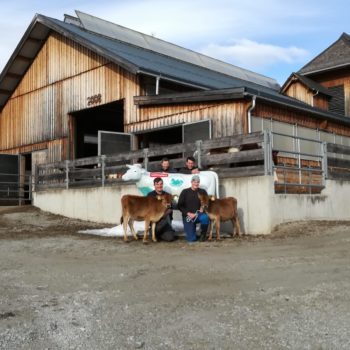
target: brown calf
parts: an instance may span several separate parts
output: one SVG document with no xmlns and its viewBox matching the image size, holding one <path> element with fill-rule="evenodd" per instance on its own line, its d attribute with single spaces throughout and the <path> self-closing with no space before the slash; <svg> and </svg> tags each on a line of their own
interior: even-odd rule
<svg viewBox="0 0 350 350">
<path fill-rule="evenodd" d="M 213 226 L 216 225 L 216 234 L 217 240 L 220 240 L 220 222 L 223 221 L 231 220 L 236 232 L 236 236 L 240 236 L 240 224 L 239 219 L 237 213 L 237 200 L 233 197 L 228 197 L 220 199 L 201 193 L 198 194 L 201 203 L 201 207 L 208 215 L 210 219 L 209 235 L 208 240 L 212 240 L 212 236 Z M 233 230 L 232 235 L 235 234 Z"/>
<path fill-rule="evenodd" d="M 145 220 L 145 228 L 143 242 L 146 243 L 148 239 L 148 232 L 150 223 L 152 223 L 152 239 L 155 243 L 157 240 L 155 234 L 155 224 L 161 219 L 165 212 L 171 205 L 172 196 L 169 194 L 164 194 L 156 197 L 146 197 L 131 195 L 125 195 L 121 198 L 122 214 L 121 223 L 123 223 L 124 235 L 124 241 L 128 242 L 127 233 L 127 227 L 128 223 L 135 240 L 139 239 L 138 238 L 134 229 L 133 224 L 134 220 L 139 221 Z"/>
</svg>

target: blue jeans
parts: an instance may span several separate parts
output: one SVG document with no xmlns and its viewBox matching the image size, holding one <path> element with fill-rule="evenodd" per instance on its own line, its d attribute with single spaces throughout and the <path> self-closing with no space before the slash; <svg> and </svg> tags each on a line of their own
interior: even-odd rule
<svg viewBox="0 0 350 350">
<path fill-rule="evenodd" d="M 192 242 L 197 240 L 196 231 L 196 226 L 199 222 L 201 225 L 201 232 L 206 232 L 208 228 L 209 222 L 209 218 L 207 214 L 203 213 L 199 213 L 195 221 L 191 221 L 187 222 L 186 217 L 183 217 L 183 221 L 184 229 L 186 236 L 186 238 L 188 242 Z"/>
</svg>

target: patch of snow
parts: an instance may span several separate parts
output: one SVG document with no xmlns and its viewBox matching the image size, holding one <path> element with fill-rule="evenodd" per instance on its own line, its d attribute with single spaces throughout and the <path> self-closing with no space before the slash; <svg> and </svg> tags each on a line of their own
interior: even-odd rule
<svg viewBox="0 0 350 350">
<path fill-rule="evenodd" d="M 99 229 L 83 230 L 78 231 L 78 233 L 97 235 L 108 237 L 123 237 L 124 235 L 123 226 L 121 225 L 117 225 L 117 226 L 110 228 Z M 172 220 L 172 225 L 173 229 L 177 232 L 183 232 L 184 230 L 182 221 L 180 221 L 174 220 L 173 222 Z M 144 221 L 135 221 L 134 224 L 134 228 L 137 233 L 143 233 L 145 225 Z M 127 229 L 127 234 L 131 236 L 132 235 L 129 226 Z"/>
</svg>

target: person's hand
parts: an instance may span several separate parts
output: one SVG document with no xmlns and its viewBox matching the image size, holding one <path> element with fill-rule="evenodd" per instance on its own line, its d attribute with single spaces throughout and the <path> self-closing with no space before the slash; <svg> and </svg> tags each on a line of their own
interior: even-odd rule
<svg viewBox="0 0 350 350">
<path fill-rule="evenodd" d="M 192 174 L 197 174 L 201 172 L 197 169 L 199 168 L 194 169 L 192 170 Z"/>
<path fill-rule="evenodd" d="M 197 216 L 196 215 L 195 213 L 188 212 L 187 215 L 189 217 L 192 219 L 193 219 Z"/>
</svg>

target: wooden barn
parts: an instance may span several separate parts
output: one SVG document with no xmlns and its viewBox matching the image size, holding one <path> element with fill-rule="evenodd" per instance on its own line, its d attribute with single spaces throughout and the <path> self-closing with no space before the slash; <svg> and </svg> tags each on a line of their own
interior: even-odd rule
<svg viewBox="0 0 350 350">
<path fill-rule="evenodd" d="M 199 140 L 216 139 L 257 132 L 268 129 L 295 137 L 300 136 L 350 146 L 349 89 L 349 37 L 345 34 L 327 50 L 289 78 L 281 89 L 276 80 L 217 60 L 164 41 L 103 20 L 76 10 L 76 17 L 65 15 L 63 21 L 40 15 L 35 16 L 0 76 L 0 153 L 8 155 L 18 155 L 20 160 L 18 169 L 21 175 L 32 173 L 36 165 L 137 150 L 148 149 Z M 283 151 L 284 142 L 276 137 L 274 148 Z M 339 51 L 346 53 L 338 56 Z"/>
</svg>

